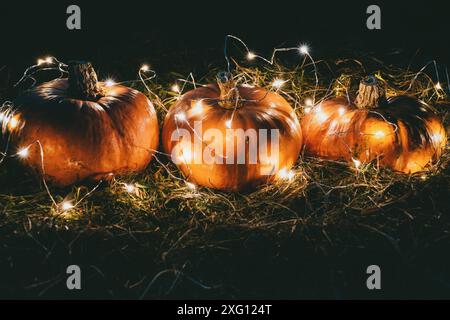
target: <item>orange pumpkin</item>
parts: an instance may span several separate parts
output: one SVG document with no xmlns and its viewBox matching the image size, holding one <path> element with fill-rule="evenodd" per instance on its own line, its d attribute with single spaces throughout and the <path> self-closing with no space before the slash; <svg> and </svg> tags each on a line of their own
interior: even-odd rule
<svg viewBox="0 0 450 320">
<path fill-rule="evenodd" d="M 446 132 L 440 120 L 425 103 L 410 96 L 400 95 L 386 99 L 384 87 L 375 77 L 369 76 L 360 83 L 358 95 L 354 101 L 350 101 L 345 97 L 339 97 L 324 101 L 312 108 L 302 119 L 301 123 L 305 141 L 305 149 L 307 154 L 334 160 L 344 159 L 357 165 L 377 159 L 379 164 L 400 172 L 413 173 L 425 170 L 432 163 L 438 159 L 446 145 Z"/>
<path fill-rule="evenodd" d="M 154 107 L 145 95 L 133 89 L 120 85 L 109 85 L 97 82 L 97 76 L 90 63 L 69 63 L 69 77 L 65 79 L 57 79 L 40 85 L 25 92 L 15 101 L 14 128 L 10 128 L 11 149 L 18 150 L 24 164 L 39 174 L 45 173 L 45 180 L 62 187 L 74 184 L 86 179 L 96 181 L 107 178 L 113 175 L 130 173 L 144 169 L 149 163 L 158 144 L 158 122 Z"/>
<path fill-rule="evenodd" d="M 261 88 L 242 85 L 236 85 L 229 74 L 223 73 L 218 75 L 217 83 L 195 89 L 184 94 L 170 109 L 165 119 L 162 136 L 164 150 L 169 154 L 187 178 L 194 183 L 211 188 L 233 191 L 248 190 L 272 180 L 281 173 L 285 174 L 298 158 L 302 142 L 302 135 L 300 125 L 294 111 L 285 99 L 278 94 Z M 209 161 L 205 161 L 205 154 L 209 156 Z"/>
</svg>

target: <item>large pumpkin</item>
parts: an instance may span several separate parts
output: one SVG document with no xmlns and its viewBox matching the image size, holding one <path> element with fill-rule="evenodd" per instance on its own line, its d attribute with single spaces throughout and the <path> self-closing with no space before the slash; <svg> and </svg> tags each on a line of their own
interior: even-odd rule
<svg viewBox="0 0 450 320">
<path fill-rule="evenodd" d="M 217 83 L 195 89 L 184 94 L 170 109 L 165 119 L 162 136 L 164 148 L 188 179 L 196 184 L 222 190 L 236 191 L 250 189 L 274 179 L 280 172 L 285 174 L 298 158 L 302 142 L 302 136 L 299 122 L 294 111 L 284 98 L 277 93 L 256 87 L 236 85 L 229 74 L 223 73 L 218 76 Z M 206 160 L 205 154 L 210 156 L 209 161 Z"/>
<path fill-rule="evenodd" d="M 339 97 L 324 101 L 312 108 L 302 119 L 301 123 L 305 141 L 305 149 L 308 154 L 334 160 L 344 159 L 357 165 L 377 159 L 379 164 L 400 172 L 413 173 L 425 170 L 432 163 L 437 160 L 446 145 L 446 132 L 440 120 L 426 104 L 414 97 L 402 95 L 396 96 L 386 99 L 384 87 L 379 80 L 371 76 L 361 81 L 358 94 L 354 101 L 350 101 L 345 97 Z"/>
<path fill-rule="evenodd" d="M 133 89 L 120 85 L 108 85 L 97 81 L 97 77 L 90 63 L 77 63 L 69 64 L 69 77 L 65 79 L 57 79 L 38 86 L 25 92 L 15 101 L 14 128 L 10 128 L 11 140 L 10 148 L 17 151 L 27 147 L 26 151 L 19 152 L 24 164 L 40 174 L 45 171 L 45 179 L 58 186 L 67 186 L 85 180 L 98 180 L 121 174 L 142 170 L 148 165 L 158 144 L 158 122 L 154 107 L 145 95 Z"/>
</svg>

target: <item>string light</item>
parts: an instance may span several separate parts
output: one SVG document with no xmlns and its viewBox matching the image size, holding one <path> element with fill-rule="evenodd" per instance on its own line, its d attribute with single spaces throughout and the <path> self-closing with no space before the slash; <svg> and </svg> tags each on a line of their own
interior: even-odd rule
<svg viewBox="0 0 450 320">
<path fill-rule="evenodd" d="M 140 71 L 144 72 L 148 72 L 150 69 L 151 68 L 147 65 L 145 64 L 141 66 Z"/>
<path fill-rule="evenodd" d="M 255 53 L 249 51 L 247 54 L 247 58 L 248 60 L 252 60 L 256 58 L 256 54 L 253 54 Z"/>
<path fill-rule="evenodd" d="M 172 91 L 178 93 L 180 93 L 180 86 L 179 88 L 178 84 L 174 84 L 171 88 Z"/>
<path fill-rule="evenodd" d="M 110 87 L 116 84 L 116 82 L 112 79 L 108 78 L 110 79 L 106 79 L 104 82 L 104 83 L 106 87 Z"/>
<path fill-rule="evenodd" d="M 353 158 L 352 159 L 352 160 L 356 169 L 360 169 L 359 168 L 361 165 L 361 161 L 357 159 Z"/>
<path fill-rule="evenodd" d="M 293 170 L 289 170 L 285 168 L 283 168 L 278 171 L 277 176 L 279 179 L 291 181 L 295 176 L 295 172 Z"/>
<path fill-rule="evenodd" d="M 199 114 L 203 112 L 203 105 L 202 100 L 197 100 L 199 101 L 196 101 L 192 109 L 191 109 L 194 114 Z"/>
<path fill-rule="evenodd" d="M 320 106 L 318 106 L 315 111 L 316 114 L 316 118 L 319 123 L 323 123 L 324 122 L 328 119 L 328 115 L 323 111 L 322 110 Z"/>
<path fill-rule="evenodd" d="M 281 88 L 286 81 L 285 81 L 282 79 L 275 79 L 272 83 L 272 87 L 277 88 L 277 89 Z"/>
<path fill-rule="evenodd" d="M 298 49 L 300 53 L 304 55 L 308 55 L 309 53 L 309 47 L 305 44 L 303 45 L 301 45 Z"/>
<path fill-rule="evenodd" d="M 307 98 L 306 100 L 305 98 L 305 105 L 311 107 L 313 106 L 313 100 L 311 98 Z"/>
<path fill-rule="evenodd" d="M 196 191 L 197 187 L 196 185 L 190 182 L 186 181 L 186 185 L 190 190 L 195 191 Z"/>
<path fill-rule="evenodd" d="M 29 147 L 24 147 L 26 148 L 22 148 L 16 153 L 17 155 L 18 156 L 23 159 L 27 158 L 29 155 Z"/>
<path fill-rule="evenodd" d="M 338 110 L 339 115 L 341 116 L 345 114 L 346 110 L 344 107 L 340 107 Z"/>
<path fill-rule="evenodd" d="M 136 191 L 136 187 L 134 185 L 125 183 L 124 186 L 125 191 L 129 193 L 135 193 Z"/>
<path fill-rule="evenodd" d="M 232 125 L 232 120 L 230 119 L 226 121 L 225 122 L 226 128 L 231 129 Z"/>
<path fill-rule="evenodd" d="M 74 204 L 73 206 L 72 202 L 68 201 L 63 201 L 61 205 L 61 209 L 64 211 L 68 211 L 74 208 Z"/>
<path fill-rule="evenodd" d="M 43 59 L 38 59 L 37 61 L 37 65 L 39 66 L 43 64 L 52 64 L 53 62 L 53 58 L 51 57 L 46 57 Z"/>
<path fill-rule="evenodd" d="M 434 133 L 436 134 L 432 134 L 431 138 L 433 142 L 433 143 L 438 144 L 440 144 L 442 140 L 442 135 L 439 133 Z"/>
<path fill-rule="evenodd" d="M 437 82 L 435 86 L 436 89 L 438 90 L 442 90 L 442 86 L 441 86 L 440 82 Z"/>
<path fill-rule="evenodd" d="M 189 145 L 189 147 L 184 148 L 181 150 L 181 154 L 179 158 L 183 163 L 187 164 L 192 162 L 192 154 Z"/>
<path fill-rule="evenodd" d="M 180 112 L 176 114 L 175 115 L 175 119 L 181 121 L 186 121 L 187 119 L 186 114 L 184 112 Z"/>
<path fill-rule="evenodd" d="M 379 130 L 375 132 L 374 136 L 377 138 L 381 138 L 385 137 L 385 135 L 384 131 L 380 130 Z"/>
</svg>

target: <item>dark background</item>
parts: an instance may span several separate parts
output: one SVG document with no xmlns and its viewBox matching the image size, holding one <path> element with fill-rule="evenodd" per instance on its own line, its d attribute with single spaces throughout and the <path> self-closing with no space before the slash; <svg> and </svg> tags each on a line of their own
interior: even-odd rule
<svg viewBox="0 0 450 320">
<path fill-rule="evenodd" d="M 224 63 L 222 56 L 224 35 L 232 34 L 242 38 L 252 50 L 269 56 L 273 47 L 292 46 L 307 42 L 312 48 L 311 53 L 316 59 L 355 54 L 361 52 L 379 57 L 400 64 L 408 64 L 412 60 L 420 66 L 433 59 L 447 65 L 450 56 L 447 36 L 450 25 L 446 2 L 442 1 L 276 1 L 161 1 L 41 1 L 31 3 L 27 1 L 2 1 L 0 9 L 0 25 L 1 35 L 0 66 L 6 65 L 13 76 L 35 61 L 37 57 L 50 54 L 64 61 L 75 59 L 85 59 L 93 61 L 102 76 L 112 75 L 128 78 L 135 74 L 136 70 L 130 70 L 130 63 L 136 63 L 137 67 L 144 62 L 149 63 L 161 75 L 176 71 L 192 71 L 200 75 L 206 72 L 210 64 Z M 69 31 L 66 27 L 66 7 L 71 4 L 78 4 L 82 11 L 82 31 Z M 382 30 L 367 30 L 366 25 L 366 7 L 371 4 L 380 5 L 382 13 Z"/>
</svg>

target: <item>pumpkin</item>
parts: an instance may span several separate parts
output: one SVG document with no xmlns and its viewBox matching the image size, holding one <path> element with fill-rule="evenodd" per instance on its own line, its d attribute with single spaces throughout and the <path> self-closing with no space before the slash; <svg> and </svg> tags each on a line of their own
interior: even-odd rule
<svg viewBox="0 0 450 320">
<path fill-rule="evenodd" d="M 431 164 L 438 159 L 446 145 L 446 132 L 441 122 L 427 104 L 413 97 L 405 95 L 393 96 L 387 100 L 383 83 L 373 76 L 368 76 L 360 82 L 358 95 L 353 101 L 345 97 L 338 97 L 324 101 L 313 107 L 302 119 L 301 123 L 305 141 L 305 150 L 307 154 L 328 159 L 337 160 L 343 159 L 358 166 L 362 163 L 367 163 L 376 159 L 378 164 L 399 172 L 412 173 L 423 171 Z"/>
<path fill-rule="evenodd" d="M 122 85 L 114 85 L 98 82 L 96 74 L 91 64 L 84 62 L 74 62 L 69 64 L 68 77 L 54 80 L 42 84 L 25 92 L 15 100 L 15 128 L 10 131 L 11 149 L 19 150 L 24 164 L 40 175 L 45 174 L 44 179 L 57 186 L 64 187 L 86 180 L 98 181 L 116 175 L 142 170 L 148 165 L 158 144 L 158 122 L 154 107 L 144 94 Z"/>
<path fill-rule="evenodd" d="M 197 88 L 186 93 L 171 107 L 165 119 L 162 135 L 164 149 L 189 180 L 196 184 L 216 189 L 231 191 L 249 190 L 273 180 L 281 173 L 285 175 L 298 158 L 302 142 L 302 136 L 300 124 L 293 109 L 284 98 L 277 93 L 253 86 L 237 85 L 229 73 L 219 73 L 216 83 Z"/>
</svg>

